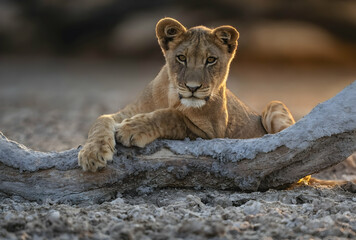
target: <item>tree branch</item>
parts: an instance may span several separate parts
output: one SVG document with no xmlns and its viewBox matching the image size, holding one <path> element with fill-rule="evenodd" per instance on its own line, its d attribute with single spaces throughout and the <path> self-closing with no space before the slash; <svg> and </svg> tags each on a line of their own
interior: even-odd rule
<svg viewBox="0 0 356 240">
<path fill-rule="evenodd" d="M 31 150 L 22 145 L 8 139 L 0 132 L 0 192 L 10 195 L 18 195 L 30 200 L 43 201 L 48 199 L 53 201 L 78 203 L 89 202 L 100 202 L 111 199 L 119 192 L 133 191 L 149 191 L 153 188 L 161 188 L 165 187 L 230 189 L 242 191 L 266 190 L 270 188 L 283 188 L 308 175 L 321 171 L 342 161 L 356 150 L 356 81 L 335 97 L 317 106 L 305 117 L 289 128 L 277 134 L 265 136 L 261 138 L 243 140 L 221 139 L 188 141 L 158 140 L 142 149 L 117 146 L 117 155 L 107 167 L 96 173 L 84 172 L 77 166 L 77 156 L 79 149 L 73 149 L 59 153 L 55 152 L 45 153 Z"/>
</svg>

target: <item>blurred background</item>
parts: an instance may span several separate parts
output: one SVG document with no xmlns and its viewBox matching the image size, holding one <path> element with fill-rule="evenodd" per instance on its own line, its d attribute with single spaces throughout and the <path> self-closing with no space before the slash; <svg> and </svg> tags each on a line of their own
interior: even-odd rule
<svg viewBox="0 0 356 240">
<path fill-rule="evenodd" d="M 155 36 L 155 26 L 158 20 L 167 16 L 175 18 L 187 27 L 202 25 L 213 28 L 222 25 L 233 25 L 241 33 L 236 57 L 232 64 L 228 87 L 239 97 L 259 113 L 270 100 L 281 100 L 289 106 L 296 119 L 300 119 L 316 105 L 332 97 L 356 79 L 356 0 L 301 0 L 297 1 L 275 0 L 221 0 L 217 1 L 157 0 L 146 1 L 98 0 L 28 0 L 24 1 L 0 0 L 0 130 L 8 137 L 35 149 L 44 151 L 68 149 L 84 143 L 89 127 L 100 114 L 116 112 L 136 97 L 149 81 L 153 79 L 165 62 Z"/>
<path fill-rule="evenodd" d="M 235 26 L 241 33 L 239 56 L 239 61 L 262 62 L 268 61 L 293 63 L 306 61 L 321 64 L 354 64 L 356 59 L 356 2 L 352 0 L 304 0 L 296 1 L 274 0 L 252 0 L 248 1 L 230 0 L 210 1 L 158 0 L 146 1 L 142 0 L 132 1 L 108 0 L 28 0 L 24 1 L 2 0 L 0 4 L 0 54 L 5 54 L 25 56 L 50 56 L 96 58 L 119 60 L 124 57 L 135 60 L 142 59 L 142 55 L 152 60 L 161 60 L 157 46 L 154 31 L 155 24 L 161 18 L 167 16 L 174 17 L 188 27 L 199 25 L 205 25 L 209 27 L 216 27 L 223 24 L 229 24 Z"/>
</svg>

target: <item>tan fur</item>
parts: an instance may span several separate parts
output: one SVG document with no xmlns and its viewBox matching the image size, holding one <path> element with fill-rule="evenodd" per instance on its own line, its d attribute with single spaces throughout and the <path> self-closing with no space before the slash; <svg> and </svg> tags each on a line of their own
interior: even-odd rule
<svg viewBox="0 0 356 240">
<path fill-rule="evenodd" d="M 264 127 L 268 133 L 275 133 L 279 132 L 292 125 L 296 122 L 295 121 L 292 115 L 286 105 L 279 101 L 272 101 L 267 105 L 262 114 L 262 123 Z"/>
<path fill-rule="evenodd" d="M 268 107 L 261 122 L 261 116 L 254 112 L 225 87 L 230 65 L 236 51 L 239 34 L 236 29 L 230 26 L 222 26 L 215 29 L 211 29 L 201 26 L 187 29 L 176 20 L 169 18 L 164 18 L 157 23 L 156 30 L 157 38 L 167 62 L 158 75 L 146 88 L 138 100 L 130 104 L 118 113 L 100 116 L 90 130 L 87 141 L 78 157 L 78 163 L 85 170 L 95 171 L 99 168 L 105 166 L 107 161 L 112 160 L 115 149 L 115 141 L 126 146 L 135 146 L 142 147 L 158 138 L 177 139 L 183 139 L 187 137 L 194 139 L 198 137 L 205 139 L 220 138 L 251 138 L 260 137 L 268 132 L 273 133 L 294 123 L 293 119 L 285 105 L 272 103 Z M 262 122 L 267 128 L 263 127 Z"/>
</svg>

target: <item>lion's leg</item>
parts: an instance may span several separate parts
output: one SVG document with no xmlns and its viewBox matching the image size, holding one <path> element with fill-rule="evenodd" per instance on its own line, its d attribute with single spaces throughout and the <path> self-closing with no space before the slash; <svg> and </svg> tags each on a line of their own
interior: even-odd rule
<svg viewBox="0 0 356 240">
<path fill-rule="evenodd" d="M 86 142 L 81 150 L 78 155 L 78 164 L 82 167 L 84 171 L 90 171 L 95 172 L 98 168 L 106 166 L 107 161 L 111 161 L 114 155 L 116 142 L 115 141 L 115 134 L 117 126 L 125 119 L 129 117 L 135 112 L 134 109 L 128 108 L 120 112 L 113 114 L 103 115 L 98 118 L 92 126 L 89 132 L 87 141 Z"/>
<path fill-rule="evenodd" d="M 115 126 L 117 124 L 112 115 L 103 115 L 98 118 L 93 125 L 89 131 L 88 138 L 85 144 L 79 153 L 78 158 L 78 163 L 83 169 L 85 171 L 89 170 L 90 171 L 95 172 L 98 168 L 106 166 L 106 162 L 112 160 L 115 149 L 115 135 L 114 137 L 115 130 Z"/>
<path fill-rule="evenodd" d="M 295 123 L 295 121 L 292 115 L 286 105 L 279 101 L 271 101 L 266 107 L 262 113 L 262 123 L 266 131 L 271 134 L 277 133 L 281 131 L 286 128 L 287 128 Z M 304 184 L 308 185 L 311 181 L 316 179 L 311 178 L 311 174 L 302 178 L 294 185 L 296 186 L 299 184 Z"/>
<path fill-rule="evenodd" d="M 121 143 L 125 146 L 129 147 L 134 146 L 142 147 L 158 138 L 179 139 L 183 139 L 188 136 L 187 132 L 187 128 L 184 122 L 184 117 L 181 113 L 174 109 L 166 108 L 168 109 L 160 109 L 153 112 L 148 113 L 138 114 L 130 118 L 126 119 L 118 126 L 116 134 L 116 141 Z"/>
<path fill-rule="evenodd" d="M 265 129 L 268 133 L 273 134 L 279 132 L 295 123 L 295 121 L 292 115 L 286 105 L 279 101 L 272 101 L 267 105 L 262 114 L 262 123 Z"/>
</svg>

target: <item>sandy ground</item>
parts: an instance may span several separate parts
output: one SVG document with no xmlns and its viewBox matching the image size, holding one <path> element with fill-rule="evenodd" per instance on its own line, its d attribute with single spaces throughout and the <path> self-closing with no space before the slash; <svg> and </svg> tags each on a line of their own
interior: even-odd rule
<svg viewBox="0 0 356 240">
<path fill-rule="evenodd" d="M 50 202 L 39 204 L 0 193 L 0 239 L 46 239 L 50 238 L 65 239 L 161 239 L 177 238 L 186 239 L 289 239 L 322 239 L 344 239 L 356 237 L 356 192 L 350 188 L 327 189 L 304 186 L 293 190 L 242 193 L 206 190 L 199 191 L 189 190 L 165 189 L 144 193 L 137 191 L 118 195 L 115 200 L 98 205 L 61 205 Z M 129 63 L 87 62 L 68 60 L 33 60 L 1 59 L 0 64 L 0 129 L 7 137 L 39 151 L 59 151 L 75 147 L 84 143 L 89 127 L 100 114 L 115 112 L 135 98 L 160 69 L 160 63 L 139 62 L 135 67 Z M 261 111 L 267 102 L 273 100 L 281 100 L 289 106 L 296 119 L 300 119 L 319 103 L 333 96 L 356 79 L 356 69 L 328 67 L 324 68 L 273 66 L 256 66 L 244 65 L 237 62 L 233 66 L 228 85 L 230 89 L 257 111 Z M 356 159 L 350 159 L 317 175 L 323 178 L 348 180 L 356 178 Z"/>
</svg>

